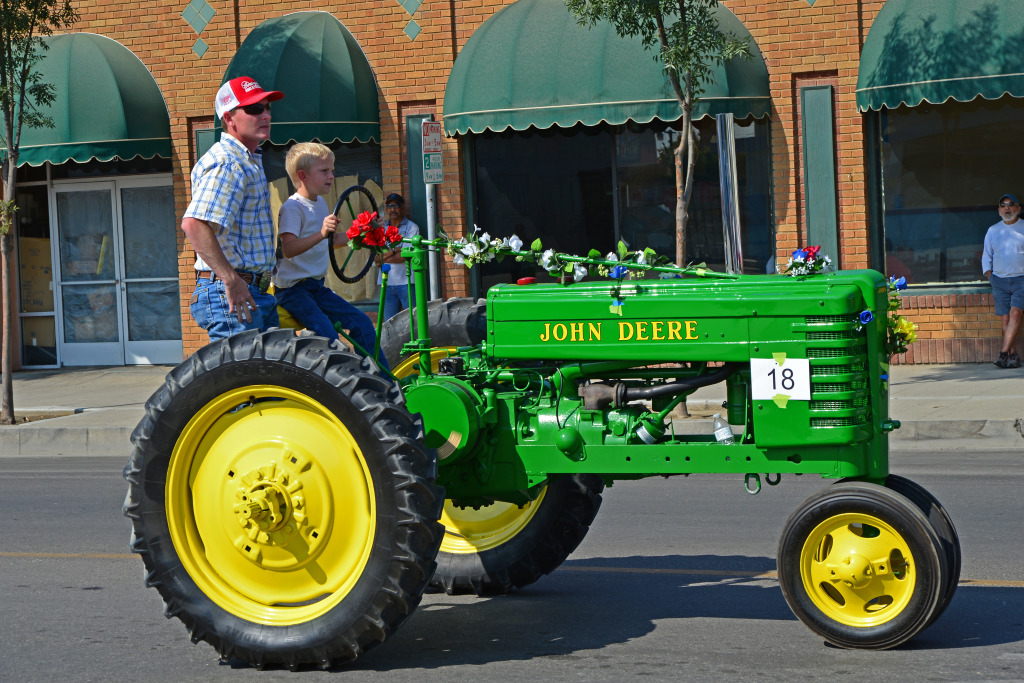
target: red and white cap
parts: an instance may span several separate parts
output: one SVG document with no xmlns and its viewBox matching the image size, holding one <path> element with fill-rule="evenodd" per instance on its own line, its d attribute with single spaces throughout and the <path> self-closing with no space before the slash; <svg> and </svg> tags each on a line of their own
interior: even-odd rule
<svg viewBox="0 0 1024 683">
<path fill-rule="evenodd" d="M 216 95 L 215 108 L 217 119 L 221 119 L 225 113 L 239 107 L 255 103 L 267 99 L 271 101 L 279 100 L 284 97 L 283 93 L 276 91 L 265 91 L 253 78 L 244 76 L 227 81 L 221 86 Z"/>
</svg>

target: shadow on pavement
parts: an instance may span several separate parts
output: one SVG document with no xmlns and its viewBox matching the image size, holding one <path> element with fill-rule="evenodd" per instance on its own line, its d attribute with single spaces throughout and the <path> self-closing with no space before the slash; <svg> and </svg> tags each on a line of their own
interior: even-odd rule
<svg viewBox="0 0 1024 683">
<path fill-rule="evenodd" d="M 609 645 L 622 644 L 653 632 L 658 621 L 686 619 L 737 619 L 790 624 L 796 621 L 774 579 L 741 576 L 746 572 L 759 573 L 775 570 L 775 561 L 764 557 L 728 556 L 677 556 L 597 558 L 567 562 L 562 568 L 532 586 L 509 596 L 481 598 L 428 595 L 410 621 L 387 643 L 344 670 L 382 671 L 525 660 L 543 657 L 581 658 Z M 1024 601 L 1023 588 L 960 585 L 948 609 L 936 622 L 910 642 L 895 650 L 907 652 L 982 647 L 1024 640 L 1020 606 Z M 821 639 L 805 629 L 809 647 L 827 647 Z M 697 573 L 714 568 L 719 575 Z"/>
</svg>

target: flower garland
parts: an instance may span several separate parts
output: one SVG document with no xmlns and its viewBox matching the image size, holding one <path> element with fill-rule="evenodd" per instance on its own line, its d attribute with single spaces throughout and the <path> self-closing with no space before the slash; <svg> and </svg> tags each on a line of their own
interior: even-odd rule
<svg viewBox="0 0 1024 683">
<path fill-rule="evenodd" d="M 889 299 L 886 342 L 884 347 L 890 356 L 896 354 L 906 352 L 910 344 L 916 340 L 916 333 L 917 327 L 905 317 L 897 313 L 901 304 L 900 291 L 906 289 L 907 285 L 906 278 L 891 276 L 887 283 Z"/>
<path fill-rule="evenodd" d="M 613 279 L 611 313 L 621 316 L 624 303 L 620 294 L 624 280 L 645 277 L 647 272 L 657 272 L 660 278 L 681 278 L 683 274 L 732 278 L 739 276 L 711 271 L 701 264 L 678 268 L 667 257 L 659 255 L 652 249 L 630 250 L 624 242 L 619 241 L 616 251 L 602 256 L 600 252 L 592 249 L 586 258 L 559 253 L 551 249 L 544 249 L 541 240 L 536 238 L 527 250 L 519 236 L 496 239 L 474 225 L 474 232 L 465 239 L 452 239 L 439 229 L 439 238 L 434 242 L 449 254 L 455 264 L 470 267 L 511 256 L 518 262 L 534 262 L 563 284 L 581 281 L 586 276 L 595 274 Z M 906 279 L 893 277 L 888 282 L 889 310 L 885 348 L 889 355 L 903 353 L 916 338 L 916 326 L 896 312 L 900 305 L 899 291 L 906 288 Z M 820 252 L 820 246 L 809 246 L 796 251 L 782 272 L 793 277 L 833 272 L 831 259 Z M 873 321 L 875 317 L 869 309 L 859 314 L 857 332 Z"/>
<path fill-rule="evenodd" d="M 563 283 L 578 282 L 587 276 L 595 274 L 621 280 L 646 270 L 657 270 L 661 277 L 675 278 L 693 269 L 676 268 L 667 257 L 657 255 L 655 251 L 649 248 L 632 251 L 620 240 L 616 251 L 603 256 L 596 250 L 591 250 L 585 258 L 556 252 L 552 249 L 544 249 L 541 239 L 535 239 L 527 250 L 522 240 L 517 235 L 500 239 L 494 238 L 474 225 L 474 232 L 465 239 L 450 238 L 440 229 L 438 241 L 455 264 L 470 267 L 495 260 L 499 262 L 510 256 L 518 262 L 536 263 L 553 277 Z"/>
<path fill-rule="evenodd" d="M 364 211 L 357 216 L 346 232 L 347 237 L 353 250 L 370 249 L 376 253 L 380 253 L 394 246 L 402 241 L 402 236 L 396 226 L 382 226 L 377 223 L 377 212 Z"/>
<path fill-rule="evenodd" d="M 810 275 L 823 272 L 829 272 L 833 271 L 831 259 L 827 255 L 819 254 L 820 245 L 816 246 L 808 246 L 795 251 L 782 272 L 791 276 Z"/>
</svg>

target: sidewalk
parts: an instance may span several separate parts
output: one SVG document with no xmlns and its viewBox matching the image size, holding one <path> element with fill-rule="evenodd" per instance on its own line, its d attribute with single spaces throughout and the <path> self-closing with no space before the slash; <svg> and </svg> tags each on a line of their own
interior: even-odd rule
<svg viewBox="0 0 1024 683">
<path fill-rule="evenodd" d="M 129 455 L 131 432 L 144 415 L 144 402 L 162 383 L 171 366 L 98 367 L 16 372 L 13 383 L 16 414 L 57 414 L 63 416 L 0 428 L 0 457 L 61 455 Z M 892 367 L 890 416 L 902 422 L 902 427 L 891 435 L 891 445 L 895 450 L 931 452 L 968 449 L 1024 451 L 1024 369 L 1002 369 L 989 364 L 962 365 L 899 365 Z M 700 389 L 687 399 L 691 410 L 704 414 L 720 406 L 725 398 L 724 384 Z"/>
</svg>

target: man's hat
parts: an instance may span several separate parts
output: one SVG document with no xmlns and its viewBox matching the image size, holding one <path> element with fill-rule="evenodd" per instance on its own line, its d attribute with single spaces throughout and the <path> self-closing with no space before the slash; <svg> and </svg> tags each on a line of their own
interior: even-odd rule
<svg viewBox="0 0 1024 683">
<path fill-rule="evenodd" d="M 1008 198 L 1012 200 L 1015 204 L 1020 205 L 1020 203 L 1014 195 L 1008 193 L 1002 195 L 998 201 L 1000 204 L 1004 199 Z"/>
<path fill-rule="evenodd" d="M 243 76 L 225 82 L 217 92 L 215 104 L 216 118 L 221 119 L 225 113 L 239 107 L 259 102 L 266 98 L 270 101 L 275 101 L 284 97 L 283 93 L 276 91 L 266 91 L 252 78 Z"/>
<path fill-rule="evenodd" d="M 405 205 L 405 200 L 400 194 L 396 193 L 390 193 L 385 199 L 385 204 L 391 203 L 395 203 L 401 205 Z"/>
</svg>

